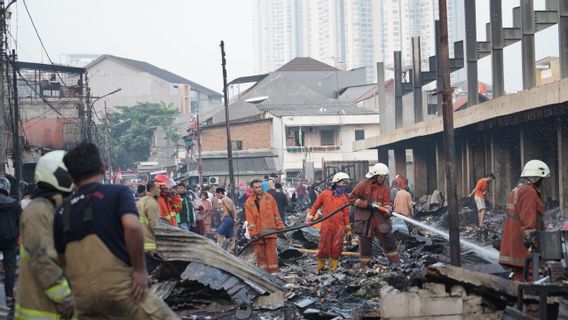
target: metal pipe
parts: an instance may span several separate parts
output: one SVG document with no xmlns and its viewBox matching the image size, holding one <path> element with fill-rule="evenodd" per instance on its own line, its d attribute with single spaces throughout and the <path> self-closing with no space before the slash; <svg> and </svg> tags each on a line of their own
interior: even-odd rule
<svg viewBox="0 0 568 320">
<path fill-rule="evenodd" d="M 502 29 L 502 0 L 494 0 L 490 2 L 490 14 L 491 36 L 492 58 L 492 74 L 493 96 L 495 98 L 505 95 L 504 82 L 503 50 L 504 47 Z"/>
<path fill-rule="evenodd" d="M 521 19 L 522 41 L 522 63 L 523 85 L 523 89 L 526 90 L 536 87 L 536 72 L 535 49 L 535 42 L 534 35 L 535 31 L 534 8 L 533 0 L 521 0 Z"/>
<path fill-rule="evenodd" d="M 443 89 L 442 93 L 443 101 L 443 116 L 444 138 L 445 167 L 448 208 L 449 232 L 450 252 L 451 264 L 457 266 L 461 266 L 460 249 L 460 241 L 457 199 L 457 188 L 455 176 L 455 148 L 452 99 L 450 77 L 450 67 L 448 37 L 447 4 L 445 0 L 439 0 L 440 34 L 440 61 L 441 68 L 440 72 L 443 76 Z"/>
<path fill-rule="evenodd" d="M 468 94 L 468 104 L 470 107 L 479 103 L 478 88 L 478 67 L 477 62 L 478 62 L 476 26 L 476 7 L 475 0 L 464 0 L 466 33 L 467 76 Z"/>
</svg>

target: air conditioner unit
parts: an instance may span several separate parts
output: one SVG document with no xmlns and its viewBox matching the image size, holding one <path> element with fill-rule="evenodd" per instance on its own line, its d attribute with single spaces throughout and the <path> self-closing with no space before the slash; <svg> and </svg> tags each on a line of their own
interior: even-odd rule
<svg viewBox="0 0 568 320">
<path fill-rule="evenodd" d="M 214 185 L 218 184 L 219 182 L 219 177 L 213 176 L 212 176 L 208 178 L 208 183 Z"/>
</svg>

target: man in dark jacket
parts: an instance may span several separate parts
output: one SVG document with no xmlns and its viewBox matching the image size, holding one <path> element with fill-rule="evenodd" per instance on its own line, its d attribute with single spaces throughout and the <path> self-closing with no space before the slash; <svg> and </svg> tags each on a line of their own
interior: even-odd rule
<svg viewBox="0 0 568 320">
<path fill-rule="evenodd" d="M 279 214 L 283 223 L 285 224 L 285 216 L 286 212 L 285 211 L 288 205 L 287 195 L 283 192 L 281 183 L 275 183 L 275 188 L 268 191 L 269 194 L 272 195 L 276 202 L 278 208 Z"/>
<path fill-rule="evenodd" d="M 3 265 L 5 272 L 5 279 L 4 284 L 5 290 L 6 304 L 9 308 L 13 308 L 14 304 L 14 288 L 17 263 L 17 240 L 19 236 L 19 230 L 20 218 L 22 210 L 19 203 L 16 199 L 9 197 L 11 187 L 8 179 L 4 177 L 0 177 L 0 249 L 3 254 Z"/>
<path fill-rule="evenodd" d="M 180 183 L 176 186 L 176 190 L 182 200 L 182 207 L 180 213 L 180 223 L 179 225 L 181 229 L 192 231 L 194 232 L 196 231 L 195 226 L 195 220 L 194 213 L 192 205 L 193 195 L 191 191 L 187 191 L 184 183 Z"/>
</svg>

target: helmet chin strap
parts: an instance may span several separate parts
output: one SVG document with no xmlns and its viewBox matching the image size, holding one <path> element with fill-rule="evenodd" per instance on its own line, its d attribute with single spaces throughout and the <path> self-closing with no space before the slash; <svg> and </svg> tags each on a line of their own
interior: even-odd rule
<svg viewBox="0 0 568 320">
<path fill-rule="evenodd" d="M 529 182 L 537 187 L 540 187 L 542 183 L 543 179 L 542 177 L 526 177 L 526 178 Z"/>
</svg>

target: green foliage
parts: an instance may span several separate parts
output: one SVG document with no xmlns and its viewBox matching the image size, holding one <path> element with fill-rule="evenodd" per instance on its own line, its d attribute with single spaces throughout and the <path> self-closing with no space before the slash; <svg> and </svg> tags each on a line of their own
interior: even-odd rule
<svg viewBox="0 0 568 320">
<path fill-rule="evenodd" d="M 135 162 L 146 161 L 150 154 L 150 150 L 153 127 L 162 126 L 165 130 L 168 140 L 176 144 L 180 136 L 176 128 L 171 124 L 178 112 L 172 104 L 166 104 L 162 102 L 159 104 L 146 102 L 130 107 L 118 107 L 119 111 L 109 115 L 109 122 L 111 133 L 111 138 L 109 142 L 112 148 L 113 162 L 113 167 L 131 168 L 135 167 Z"/>
</svg>

